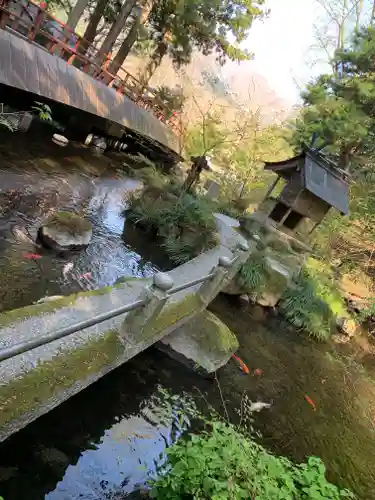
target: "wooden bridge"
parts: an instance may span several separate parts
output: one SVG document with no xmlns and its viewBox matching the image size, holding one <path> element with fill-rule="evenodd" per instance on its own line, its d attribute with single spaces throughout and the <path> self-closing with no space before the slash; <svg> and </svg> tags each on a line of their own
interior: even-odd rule
<svg viewBox="0 0 375 500">
<path fill-rule="evenodd" d="M 114 64 L 108 56 L 101 53 L 94 45 L 87 42 L 54 17 L 45 12 L 44 8 L 28 0 L 0 0 L 0 83 L 71 107 L 91 115 L 93 124 L 105 121 L 107 130 L 112 124 L 124 131 L 129 130 L 173 154 L 179 153 L 179 121 L 175 114 L 160 100 L 155 92 L 148 88 L 122 68 L 113 73 Z"/>
</svg>

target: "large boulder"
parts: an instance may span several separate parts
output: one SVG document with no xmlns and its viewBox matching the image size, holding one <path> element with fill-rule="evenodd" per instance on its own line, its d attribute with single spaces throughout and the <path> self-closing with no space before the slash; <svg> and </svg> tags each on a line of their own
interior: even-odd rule
<svg viewBox="0 0 375 500">
<path fill-rule="evenodd" d="M 159 344 L 160 348 L 187 365 L 204 373 L 212 373 L 228 362 L 232 355 L 239 347 L 238 340 L 234 334 L 219 318 L 209 311 L 205 311 L 195 316 L 191 321 L 176 329 L 169 335 L 163 338 Z"/>
<path fill-rule="evenodd" d="M 293 270 L 287 267 L 277 260 L 276 260 L 269 257 L 266 259 L 268 271 L 268 281 L 265 290 L 256 295 L 256 302 L 260 305 L 266 307 L 275 307 L 292 281 L 293 274 Z"/>
<path fill-rule="evenodd" d="M 65 251 L 78 250 L 84 248 L 90 243 L 92 236 L 92 225 L 90 221 L 72 212 L 57 212 L 48 218 L 38 230 L 38 240 L 43 246 L 60 252 Z"/>
<path fill-rule="evenodd" d="M 261 279 L 266 283 L 259 289 L 248 288 L 244 282 L 237 276 L 223 287 L 222 292 L 226 294 L 240 296 L 244 294 L 248 294 L 251 300 L 256 303 L 265 307 L 275 307 L 278 302 L 292 281 L 295 271 L 295 266 L 289 267 L 278 259 L 268 255 L 264 249 L 262 253 L 259 251 L 253 255 L 254 260 L 261 259 L 262 265 L 258 272 L 262 277 Z M 247 264 L 251 265 L 252 254 L 250 256 Z"/>
</svg>

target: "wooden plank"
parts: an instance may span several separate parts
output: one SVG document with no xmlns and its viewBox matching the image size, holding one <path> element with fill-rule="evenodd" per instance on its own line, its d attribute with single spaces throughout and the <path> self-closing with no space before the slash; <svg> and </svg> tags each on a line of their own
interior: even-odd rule
<svg viewBox="0 0 375 500">
<path fill-rule="evenodd" d="M 6 68 L 6 72 L 10 70 L 8 64 L 10 64 L 12 75 L 12 80 L 14 80 L 20 88 L 27 89 L 28 87 L 26 80 L 25 64 L 25 60 L 23 48 L 24 41 L 17 37 L 9 34 L 8 33 L 7 42 L 9 52 L 8 56 L 10 61 L 1 59 L 1 64 Z"/>
<path fill-rule="evenodd" d="M 69 88 L 70 75 L 68 71 L 69 67 L 65 62 L 65 61 L 57 57 L 56 58 L 56 70 L 59 76 L 59 84 L 56 90 L 56 94 L 55 99 L 60 102 L 62 102 L 68 105 L 72 105 L 72 100 L 70 95 Z"/>
<path fill-rule="evenodd" d="M 41 95 L 41 91 L 39 83 L 39 79 L 38 74 L 39 76 L 38 65 L 38 59 L 34 60 L 33 59 L 32 47 L 30 43 L 25 43 L 24 46 L 25 70 L 25 79 L 26 77 L 25 85 L 28 86 L 32 85 L 35 89 L 35 94 Z"/>
</svg>

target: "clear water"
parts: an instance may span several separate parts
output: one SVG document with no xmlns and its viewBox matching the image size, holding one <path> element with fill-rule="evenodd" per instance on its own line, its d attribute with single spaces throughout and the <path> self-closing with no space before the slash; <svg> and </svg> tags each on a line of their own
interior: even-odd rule
<svg viewBox="0 0 375 500">
<path fill-rule="evenodd" d="M 0 311 L 28 305 L 48 295 L 63 295 L 113 284 L 120 276 L 148 276 L 154 273 L 158 267 L 141 257 L 131 228 L 128 232 L 132 238 L 130 243 L 123 213 L 127 195 L 139 187 L 139 182 L 117 173 L 115 163 L 103 158 L 96 158 L 83 149 L 84 157 L 79 150 L 61 152 L 57 147 L 43 151 L 43 156 L 32 156 L 32 152 L 28 151 L 28 157 L 13 154 L 10 159 L 0 164 L 0 207 L 2 216 L 0 222 Z M 62 257 L 53 252 L 37 248 L 34 244 L 38 229 L 45 218 L 56 210 L 72 210 L 90 219 L 93 225 L 93 239 L 87 249 Z M 69 262 L 74 266 L 70 272 L 64 274 L 64 268 Z M 42 255 L 39 259 L 28 259 L 30 252 Z"/>
</svg>

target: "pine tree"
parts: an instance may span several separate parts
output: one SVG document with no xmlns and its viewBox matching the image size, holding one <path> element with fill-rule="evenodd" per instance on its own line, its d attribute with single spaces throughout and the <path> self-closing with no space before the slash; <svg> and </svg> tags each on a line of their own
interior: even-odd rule
<svg viewBox="0 0 375 500">
<path fill-rule="evenodd" d="M 305 106 L 296 123 L 295 140 L 297 144 L 309 143 L 314 133 L 318 139 L 315 145 L 335 156 L 339 163 L 340 167 L 346 170 L 371 163 L 375 153 L 375 29 L 369 28 L 356 33 L 349 48 L 337 51 L 334 60 L 337 71 L 330 75 L 321 75 L 316 81 L 309 85 L 302 95 Z"/>
<path fill-rule="evenodd" d="M 125 0 L 122 6 L 120 11 L 117 16 L 115 21 L 112 25 L 109 31 L 100 48 L 100 55 L 106 55 L 110 53 L 115 43 L 121 32 L 124 28 L 126 22 L 132 11 L 135 6 L 137 0 Z"/>
</svg>

